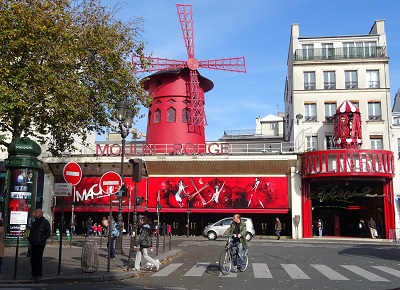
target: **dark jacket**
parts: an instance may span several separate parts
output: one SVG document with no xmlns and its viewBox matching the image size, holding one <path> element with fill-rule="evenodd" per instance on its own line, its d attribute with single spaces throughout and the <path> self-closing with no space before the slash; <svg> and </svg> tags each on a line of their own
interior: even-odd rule
<svg viewBox="0 0 400 290">
<path fill-rule="evenodd" d="M 37 246 L 45 246 L 46 242 L 50 235 L 50 225 L 49 221 L 42 216 L 42 217 L 39 218 L 34 220 L 31 227 L 29 236 L 28 241 L 29 239 L 30 244 Z"/>
<path fill-rule="evenodd" d="M 148 224 L 144 224 L 141 228 L 140 232 L 139 237 L 136 243 L 136 246 L 140 245 L 140 247 L 147 248 L 152 247 L 152 233 L 151 226 Z"/>
<path fill-rule="evenodd" d="M 244 249 L 247 250 L 248 246 L 247 245 L 247 241 L 245 237 L 246 237 L 247 232 L 247 228 L 246 223 L 241 220 L 239 228 L 239 232 L 241 236 L 240 238 L 240 242 L 242 243 Z M 232 235 L 234 232 L 236 226 L 234 222 L 232 222 L 229 228 L 225 231 L 224 235 Z"/>
</svg>

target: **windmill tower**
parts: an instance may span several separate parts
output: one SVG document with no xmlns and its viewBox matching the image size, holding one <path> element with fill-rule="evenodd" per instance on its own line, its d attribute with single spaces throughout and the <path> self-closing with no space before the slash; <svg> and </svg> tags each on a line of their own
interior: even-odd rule
<svg viewBox="0 0 400 290">
<path fill-rule="evenodd" d="M 177 60 L 162 58 L 149 57 L 145 59 L 151 66 L 147 69 L 138 68 L 136 72 L 143 72 L 158 71 L 149 76 L 145 84 L 145 88 L 153 99 L 149 108 L 146 141 L 148 148 L 152 148 L 153 152 L 165 151 L 165 145 L 172 144 L 190 144 L 191 151 L 183 153 L 205 153 L 205 135 L 204 127 L 207 123 L 204 107 L 204 93 L 213 88 L 213 83 L 208 79 L 201 76 L 198 72 L 197 68 L 204 68 L 246 73 L 245 57 L 228 58 L 209 60 L 196 60 L 194 50 L 194 35 L 192 5 L 177 4 L 176 6 L 188 56 L 187 60 Z M 141 61 L 134 55 L 132 64 L 138 65 Z M 176 148 L 167 148 L 168 152 L 173 152 Z"/>
</svg>

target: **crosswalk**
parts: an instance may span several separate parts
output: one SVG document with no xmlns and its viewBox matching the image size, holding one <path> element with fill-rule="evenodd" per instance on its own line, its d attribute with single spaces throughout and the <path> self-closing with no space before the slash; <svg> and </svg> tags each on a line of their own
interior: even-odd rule
<svg viewBox="0 0 400 290">
<path fill-rule="evenodd" d="M 281 269 L 285 272 L 288 277 L 294 280 L 304 280 L 311 279 L 310 275 L 316 278 L 315 273 L 318 273 L 330 280 L 335 281 L 343 281 L 352 280 L 348 277 L 356 278 L 357 280 L 364 279 L 374 282 L 386 282 L 397 281 L 400 277 L 400 270 L 385 266 L 365 266 L 361 267 L 354 265 L 340 265 L 335 269 L 323 264 L 314 264 L 306 265 L 304 272 L 297 264 L 280 264 Z M 179 274 L 188 277 L 198 277 L 205 276 L 209 270 L 219 271 L 219 266 L 208 262 L 199 262 L 194 265 L 188 270 L 183 270 L 183 263 L 171 263 L 150 276 L 163 277 L 168 276 L 175 272 L 180 271 Z M 246 271 L 256 279 L 273 279 L 274 275 L 267 263 L 251 263 Z M 227 275 L 223 275 L 220 272 L 219 276 L 228 278 L 237 277 L 244 273 L 232 272 Z M 314 274 L 308 273 L 312 268 L 316 270 Z M 277 267 L 273 266 L 273 271 L 278 271 Z"/>
</svg>

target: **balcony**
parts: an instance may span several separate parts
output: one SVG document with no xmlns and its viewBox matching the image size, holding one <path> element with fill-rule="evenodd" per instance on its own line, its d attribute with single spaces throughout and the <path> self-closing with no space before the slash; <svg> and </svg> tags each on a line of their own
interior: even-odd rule
<svg viewBox="0 0 400 290">
<path fill-rule="evenodd" d="M 382 115 L 369 115 L 368 118 L 369 121 L 382 121 Z"/>
<path fill-rule="evenodd" d="M 342 47 L 338 48 L 324 49 L 320 48 L 316 49 L 297 49 L 295 52 L 295 61 L 325 60 L 334 60 L 357 59 L 376 59 L 380 58 L 387 57 L 386 52 L 386 47 L 382 46 L 382 47 L 377 46 L 375 47 L 352 47 L 346 48 Z"/>
</svg>

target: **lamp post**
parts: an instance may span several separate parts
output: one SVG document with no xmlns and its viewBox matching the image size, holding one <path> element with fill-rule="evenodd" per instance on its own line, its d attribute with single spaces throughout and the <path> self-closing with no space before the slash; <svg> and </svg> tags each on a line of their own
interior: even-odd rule
<svg viewBox="0 0 400 290">
<path fill-rule="evenodd" d="M 123 254 L 122 247 L 123 222 L 122 213 L 122 199 L 123 191 L 127 192 L 123 180 L 123 170 L 125 150 L 125 139 L 129 134 L 129 130 L 132 126 L 133 119 L 133 115 L 131 111 L 127 109 L 127 106 L 122 99 L 115 105 L 116 111 L 116 115 L 119 125 L 120 132 L 122 145 L 121 154 L 121 171 L 122 185 L 121 189 L 118 194 L 119 196 L 118 219 L 118 226 L 120 234 L 118 236 L 116 240 L 115 251 L 116 254 Z"/>
</svg>

